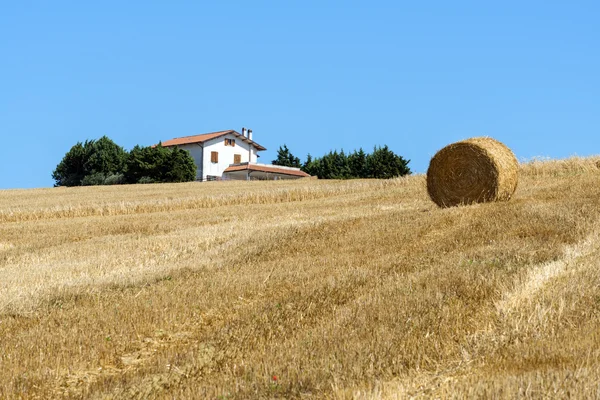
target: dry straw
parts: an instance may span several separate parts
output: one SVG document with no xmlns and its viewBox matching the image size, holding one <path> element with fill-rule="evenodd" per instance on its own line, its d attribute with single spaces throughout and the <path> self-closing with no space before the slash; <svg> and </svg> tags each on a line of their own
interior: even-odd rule
<svg viewBox="0 0 600 400">
<path fill-rule="evenodd" d="M 440 207 L 449 207 L 464 204 L 468 204 L 492 201 L 502 201 L 509 200 L 517 187 L 518 179 L 518 161 L 510 149 L 499 141 L 488 137 L 478 137 L 451 144 L 445 147 L 435 154 L 430 163 L 427 173 L 427 189 L 432 200 Z"/>
</svg>

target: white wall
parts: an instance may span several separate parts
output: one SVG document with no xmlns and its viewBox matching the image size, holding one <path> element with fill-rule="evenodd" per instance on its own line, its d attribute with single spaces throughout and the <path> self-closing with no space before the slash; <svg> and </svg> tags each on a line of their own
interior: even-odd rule
<svg viewBox="0 0 600 400">
<path fill-rule="evenodd" d="M 203 157 L 202 144 L 198 144 L 194 143 L 195 144 L 187 144 L 176 146 L 182 149 L 188 151 L 194 160 L 196 167 L 196 179 L 200 179 L 202 177 L 203 173 L 202 169 L 203 165 Z"/>
<path fill-rule="evenodd" d="M 197 168 L 196 173 L 196 180 L 207 180 L 208 175 L 221 177 L 224 171 L 229 165 L 234 163 L 234 154 L 240 154 L 242 163 L 249 162 L 256 163 L 258 159 L 256 148 L 241 140 L 241 138 L 231 133 L 226 135 L 212 139 L 204 143 L 185 144 L 176 146 L 182 149 L 188 151 L 194 160 Z M 212 150 L 218 152 L 218 163 L 211 163 L 211 154 Z M 225 138 L 235 140 L 235 146 L 225 146 Z"/>
<path fill-rule="evenodd" d="M 224 171 L 229 165 L 234 163 L 234 155 L 238 153 L 241 157 L 241 162 L 257 162 L 257 151 L 255 147 L 247 143 L 242 141 L 240 137 L 232 134 L 229 134 L 210 140 L 204 143 L 204 157 L 202 165 L 202 179 L 206 180 L 208 175 L 221 177 Z M 211 163 L 211 154 L 212 150 L 218 152 L 218 163 Z M 225 146 L 225 139 L 235 139 L 235 146 Z"/>
</svg>

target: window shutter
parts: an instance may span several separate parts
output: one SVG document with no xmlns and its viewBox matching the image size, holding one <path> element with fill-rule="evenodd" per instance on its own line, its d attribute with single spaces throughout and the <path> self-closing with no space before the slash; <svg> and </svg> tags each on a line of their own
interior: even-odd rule
<svg viewBox="0 0 600 400">
<path fill-rule="evenodd" d="M 234 157 L 234 164 L 240 164 L 241 162 L 241 155 L 239 154 L 235 154 Z"/>
<path fill-rule="evenodd" d="M 211 153 L 211 162 L 214 163 L 218 163 L 218 152 L 214 151 L 212 152 Z"/>
</svg>

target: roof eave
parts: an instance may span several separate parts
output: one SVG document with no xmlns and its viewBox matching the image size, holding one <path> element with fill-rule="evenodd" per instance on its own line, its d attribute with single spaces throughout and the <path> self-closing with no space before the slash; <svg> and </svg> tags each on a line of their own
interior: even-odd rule
<svg viewBox="0 0 600 400">
<path fill-rule="evenodd" d="M 228 130 L 224 131 L 221 131 L 204 134 L 187 136 L 187 137 L 176 138 L 166 141 L 167 144 L 162 144 L 163 147 L 173 147 L 188 144 L 206 143 L 212 140 L 217 139 L 228 134 L 233 134 L 239 138 L 246 143 L 254 147 L 259 151 L 263 151 L 267 150 L 267 149 L 254 141 L 234 130 Z M 204 140 L 200 140 L 181 143 L 168 144 L 170 142 L 179 139 L 191 138 L 197 136 L 210 135 L 216 133 L 220 133 L 217 135 Z"/>
<path fill-rule="evenodd" d="M 245 142 L 249 144 L 254 146 L 258 151 L 263 151 L 267 149 L 254 141 L 245 136 L 234 130 L 232 132 L 236 134 L 239 137 Z"/>
</svg>

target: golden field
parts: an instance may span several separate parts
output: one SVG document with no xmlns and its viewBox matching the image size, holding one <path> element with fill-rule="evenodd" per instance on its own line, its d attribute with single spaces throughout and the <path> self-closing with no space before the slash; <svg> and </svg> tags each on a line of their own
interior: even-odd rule
<svg viewBox="0 0 600 400">
<path fill-rule="evenodd" d="M 321 398 L 358 399 L 448 398 L 599 398 L 600 392 L 600 172 L 595 157 L 557 161 L 536 161 L 521 165 L 519 185 L 512 201 L 441 209 L 428 199 L 423 175 L 384 181 L 357 181 L 224 182 L 0 191 L 0 398 L 171 399 Z"/>
</svg>

